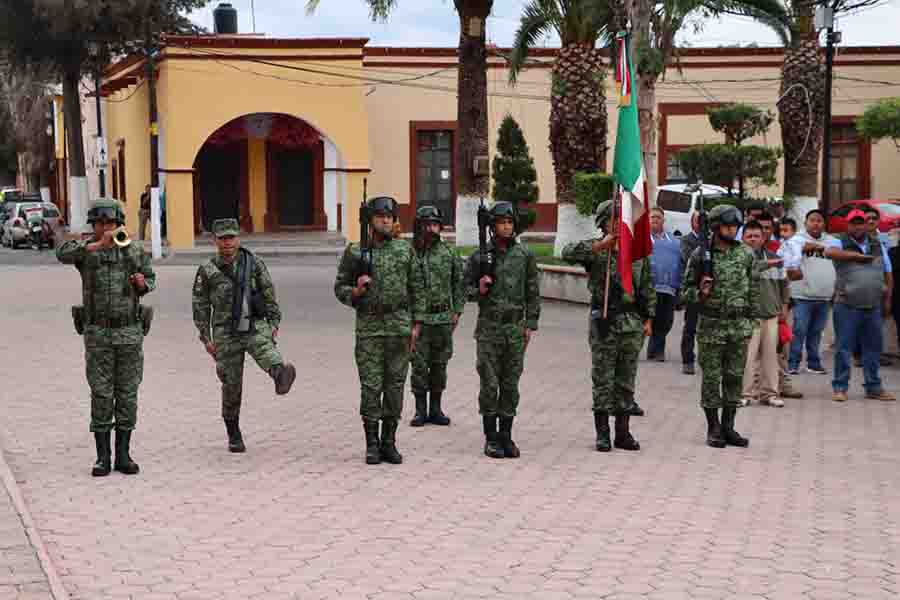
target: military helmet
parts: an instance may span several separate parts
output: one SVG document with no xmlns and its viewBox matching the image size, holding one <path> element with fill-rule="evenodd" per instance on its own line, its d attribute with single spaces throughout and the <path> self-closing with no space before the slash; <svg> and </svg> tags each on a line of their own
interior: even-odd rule
<svg viewBox="0 0 900 600">
<path fill-rule="evenodd" d="M 368 203 L 368 210 L 370 214 L 385 213 L 389 214 L 396 218 L 398 215 L 398 206 L 396 201 L 393 197 L 381 196 L 370 199 Z"/>
<path fill-rule="evenodd" d="M 599 204 L 595 210 L 595 227 L 600 228 L 603 223 L 612 216 L 613 208 L 613 200 L 608 200 Z"/>
<path fill-rule="evenodd" d="M 721 225 L 735 225 L 739 226 L 743 225 L 743 219 L 740 211 L 735 206 L 729 205 L 717 205 L 710 210 L 708 217 L 710 226 Z"/>
<path fill-rule="evenodd" d="M 125 221 L 125 214 L 120 204 L 117 200 L 109 198 L 98 198 L 92 205 L 87 214 L 87 222 L 92 225 L 102 219 L 115 222 L 120 225 L 124 225 Z"/>
<path fill-rule="evenodd" d="M 509 218 L 515 220 L 515 206 L 510 202 L 503 201 L 495 203 L 491 208 L 490 213 L 493 221 L 499 218 Z"/>
<path fill-rule="evenodd" d="M 430 205 L 426 205 L 417 209 L 415 219 L 420 222 L 431 222 L 443 224 L 443 215 L 439 208 Z"/>
</svg>

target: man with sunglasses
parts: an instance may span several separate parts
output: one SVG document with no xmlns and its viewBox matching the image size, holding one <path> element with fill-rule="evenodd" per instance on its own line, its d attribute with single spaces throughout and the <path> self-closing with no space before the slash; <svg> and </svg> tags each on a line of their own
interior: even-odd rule
<svg viewBox="0 0 900 600">
<path fill-rule="evenodd" d="M 881 218 L 880 211 L 872 205 L 864 207 L 866 231 L 871 241 L 879 243 L 886 255 L 888 251 L 888 239 L 887 235 L 881 232 L 879 228 Z M 885 268 L 886 290 L 888 294 L 888 299 L 886 302 L 882 319 L 888 315 L 890 310 L 893 285 L 892 265 L 889 260 L 885 262 Z M 853 354 L 855 366 L 862 367 L 862 346 L 860 340 L 853 349 Z M 881 366 L 890 366 L 891 362 L 887 357 L 882 354 L 879 360 Z"/>
<path fill-rule="evenodd" d="M 111 469 L 111 431 L 115 429 L 115 470 L 128 475 L 139 473 L 139 466 L 130 458 L 130 440 L 137 421 L 137 398 L 143 372 L 143 339 L 149 328 L 149 311 L 139 304 L 142 297 L 156 288 L 156 278 L 147 255 L 139 244 L 130 244 L 120 248 L 114 241 L 115 230 L 126 223 L 124 212 L 116 199 L 98 199 L 88 211 L 87 221 L 94 228 L 91 239 L 69 241 L 57 248 L 57 258 L 61 263 L 74 265 L 81 274 L 83 306 L 73 308 L 77 331 L 84 335 L 87 379 L 91 390 L 91 419 L 90 430 L 94 433 L 97 457 L 91 473 L 95 476 L 107 476 Z"/>
<path fill-rule="evenodd" d="M 740 212 L 734 206 L 718 205 L 710 211 L 708 219 L 713 236 L 708 262 L 704 246 L 697 248 L 689 261 L 682 285 L 683 300 L 687 304 L 698 302 L 700 315 L 698 330 L 699 362 L 702 371 L 701 402 L 708 423 L 707 446 L 721 448 L 727 445 L 746 447 L 750 442 L 734 430 L 736 412 L 740 404 L 748 342 L 752 334 L 751 314 L 760 301 L 759 287 L 754 276 L 755 259 L 753 253 L 736 239 L 742 220 Z"/>
</svg>

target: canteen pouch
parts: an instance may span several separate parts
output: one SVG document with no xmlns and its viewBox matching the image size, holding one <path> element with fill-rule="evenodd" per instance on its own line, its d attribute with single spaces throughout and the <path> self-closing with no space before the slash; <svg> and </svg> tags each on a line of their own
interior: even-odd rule
<svg viewBox="0 0 900 600">
<path fill-rule="evenodd" d="M 154 311 L 153 307 L 141 305 L 139 308 L 139 312 L 143 335 L 146 336 L 150 331 L 154 315 Z"/>
<path fill-rule="evenodd" d="M 78 335 L 83 335 L 85 328 L 85 319 L 84 321 L 85 313 L 84 306 L 78 305 L 80 306 L 72 306 L 71 309 L 74 327 Z"/>
<path fill-rule="evenodd" d="M 609 334 L 611 322 L 610 318 L 603 318 L 603 311 L 598 307 L 592 306 L 590 313 L 590 326 L 598 339 L 604 338 Z"/>
</svg>

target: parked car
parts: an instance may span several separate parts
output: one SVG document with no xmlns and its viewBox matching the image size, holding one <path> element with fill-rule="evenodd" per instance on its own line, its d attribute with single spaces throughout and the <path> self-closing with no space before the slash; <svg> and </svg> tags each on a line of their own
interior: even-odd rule
<svg viewBox="0 0 900 600">
<path fill-rule="evenodd" d="M 13 200 L 15 195 L 22 193 L 20 189 L 15 187 L 4 187 L 0 189 L 0 204 L 8 200 Z"/>
<path fill-rule="evenodd" d="M 27 225 L 27 213 L 36 211 L 40 211 L 43 220 L 55 234 L 59 229 L 61 216 L 57 208 L 53 203 L 41 202 L 39 194 L 25 194 L 25 199 L 37 197 L 37 201 L 13 202 L 5 202 L 0 210 L 0 242 L 5 246 L 14 248 L 30 239 L 30 231 Z"/>
<path fill-rule="evenodd" d="M 886 200 L 865 199 L 848 202 L 833 210 L 829 215 L 827 228 L 830 233 L 842 233 L 847 231 L 847 216 L 852 209 L 864 209 L 869 206 L 876 208 L 880 213 L 879 231 L 888 232 L 895 228 L 900 227 L 900 200 Z"/>
<path fill-rule="evenodd" d="M 665 230 L 669 233 L 678 236 L 690 233 L 692 215 L 699 210 L 700 186 L 696 184 L 669 184 L 658 187 L 656 205 L 664 211 L 665 217 Z M 719 198 L 728 197 L 728 191 L 723 187 L 703 183 L 702 187 L 704 207 L 708 210 L 718 203 Z"/>
</svg>

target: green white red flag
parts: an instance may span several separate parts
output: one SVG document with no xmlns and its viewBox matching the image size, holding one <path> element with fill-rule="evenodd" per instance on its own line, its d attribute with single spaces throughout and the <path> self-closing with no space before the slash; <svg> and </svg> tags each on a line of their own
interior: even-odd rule
<svg viewBox="0 0 900 600">
<path fill-rule="evenodd" d="M 629 53 L 629 36 L 621 31 L 616 38 L 617 55 L 616 82 L 619 99 L 619 115 L 614 157 L 613 172 L 620 204 L 618 270 L 625 293 L 633 294 L 632 262 L 649 256 L 652 251 L 649 222 L 649 210 L 645 174 L 643 166 L 637 105 L 636 83 Z"/>
</svg>

